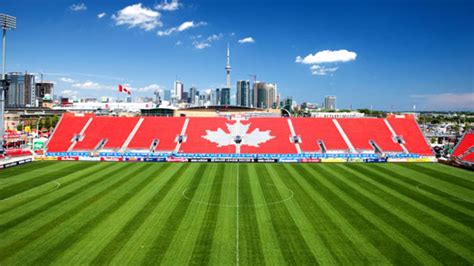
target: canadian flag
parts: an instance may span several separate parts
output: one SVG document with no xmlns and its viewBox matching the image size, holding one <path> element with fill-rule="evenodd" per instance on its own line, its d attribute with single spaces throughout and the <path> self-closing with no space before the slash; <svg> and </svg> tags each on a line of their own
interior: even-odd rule
<svg viewBox="0 0 474 266">
<path fill-rule="evenodd" d="M 124 87 L 125 86 L 119 85 L 118 91 L 121 92 L 128 93 L 126 94 L 131 95 L 131 91 Z"/>
</svg>

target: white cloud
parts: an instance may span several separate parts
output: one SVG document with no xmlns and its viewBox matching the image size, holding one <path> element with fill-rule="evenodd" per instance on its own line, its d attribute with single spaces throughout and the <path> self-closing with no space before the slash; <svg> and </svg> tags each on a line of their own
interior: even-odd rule
<svg viewBox="0 0 474 266">
<path fill-rule="evenodd" d="M 415 100 L 417 106 L 424 110 L 454 110 L 467 110 L 471 111 L 474 110 L 474 92 L 466 92 L 462 93 L 450 93 L 428 94 L 414 95 L 410 95 L 411 98 Z"/>
<path fill-rule="evenodd" d="M 67 90 L 63 90 L 59 93 L 62 95 L 65 96 L 74 96 L 78 95 L 78 92 L 74 90 L 73 90 L 65 89 Z"/>
<path fill-rule="evenodd" d="M 337 67 L 330 68 L 318 65 L 314 65 L 310 67 L 310 69 L 312 73 L 312 75 L 326 75 L 330 73 L 334 72 L 339 68 Z"/>
<path fill-rule="evenodd" d="M 214 34 L 209 36 L 205 39 L 204 40 L 200 40 L 201 37 L 199 35 L 193 42 L 193 46 L 197 49 L 203 49 L 209 47 L 211 47 L 211 43 L 218 40 L 222 39 L 223 35 L 224 34 L 220 33 L 218 34 Z"/>
<path fill-rule="evenodd" d="M 194 47 L 197 49 L 203 49 L 208 47 L 212 47 L 211 46 L 209 43 L 201 42 L 195 42 L 197 43 L 193 43 Z"/>
<path fill-rule="evenodd" d="M 166 0 L 160 4 L 155 5 L 155 9 L 158 10 L 169 11 L 173 11 L 178 10 L 181 5 L 178 1 L 179 0 L 173 0 L 170 2 L 168 3 Z"/>
<path fill-rule="evenodd" d="M 60 78 L 60 81 L 67 83 L 72 83 L 76 82 L 72 79 L 67 77 L 64 77 Z"/>
<path fill-rule="evenodd" d="M 72 84 L 72 86 L 73 88 L 89 90 L 111 90 L 116 88 L 114 86 L 110 86 L 104 85 L 91 81 L 86 81 L 82 83 L 80 83 L 80 82 Z"/>
<path fill-rule="evenodd" d="M 177 46 L 179 46 L 183 44 L 184 43 L 180 40 L 179 40 L 174 44 Z"/>
<path fill-rule="evenodd" d="M 69 7 L 71 9 L 69 10 L 76 11 L 83 11 L 87 10 L 87 6 L 83 3 L 77 3 L 79 4 L 74 4 Z"/>
<path fill-rule="evenodd" d="M 96 16 L 100 19 L 106 16 L 106 13 L 104 12 L 100 13 Z"/>
<path fill-rule="evenodd" d="M 256 41 L 251 37 L 247 37 L 239 40 L 237 41 L 242 44 L 245 43 L 253 43 Z"/>
<path fill-rule="evenodd" d="M 208 23 L 204 22 L 199 22 L 195 23 L 194 21 L 187 21 L 176 27 L 172 27 L 166 30 L 162 31 L 158 31 L 157 34 L 159 36 L 166 36 L 170 35 L 175 32 L 180 32 L 193 28 L 206 25 Z"/>
<path fill-rule="evenodd" d="M 128 6 L 117 12 L 116 14 L 112 15 L 112 19 L 115 20 L 116 25 L 126 25 L 130 28 L 138 27 L 147 31 L 151 30 L 158 26 L 162 27 L 162 23 L 160 20 L 161 14 L 158 12 L 148 8 L 142 7 L 142 3 L 140 3 Z"/>
<path fill-rule="evenodd" d="M 297 56 L 295 61 L 296 63 L 309 64 L 333 63 L 340 62 L 346 62 L 355 60 L 358 55 L 354 52 L 343 49 L 341 50 L 326 50 L 320 51 L 314 54 L 310 54 L 304 57 Z"/>
<path fill-rule="evenodd" d="M 153 92 L 159 90 L 163 89 L 162 88 L 160 85 L 156 84 L 150 84 L 150 85 L 143 87 L 134 89 L 135 91 L 140 92 Z"/>
</svg>

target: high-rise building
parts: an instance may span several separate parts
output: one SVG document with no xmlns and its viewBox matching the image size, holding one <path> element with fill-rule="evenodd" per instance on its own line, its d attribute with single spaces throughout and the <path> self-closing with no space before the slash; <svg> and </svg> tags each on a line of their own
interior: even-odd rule
<svg viewBox="0 0 474 266">
<path fill-rule="evenodd" d="M 226 72 L 226 86 L 227 88 L 231 88 L 230 71 L 231 71 L 230 60 L 230 54 L 229 43 L 227 46 L 227 55 L 226 59 L 227 59 L 225 68 Z"/>
<path fill-rule="evenodd" d="M 196 97 L 198 94 L 197 88 L 193 86 L 189 90 L 189 95 L 190 101 L 188 101 L 192 104 L 196 104 Z"/>
<path fill-rule="evenodd" d="M 171 99 L 171 90 L 164 90 L 163 93 L 163 100 L 168 101 L 172 100 Z"/>
<path fill-rule="evenodd" d="M 267 83 L 265 87 L 267 92 L 268 97 L 267 98 L 266 108 L 275 108 L 277 107 L 278 99 L 277 85 L 272 83 Z"/>
<path fill-rule="evenodd" d="M 220 105 L 230 105 L 230 88 L 221 88 L 220 99 Z"/>
<path fill-rule="evenodd" d="M 35 93 L 37 105 L 38 107 L 42 107 L 43 106 L 43 102 L 51 102 L 53 98 L 53 93 L 54 83 L 50 82 L 37 82 L 39 83 L 35 83 Z"/>
<path fill-rule="evenodd" d="M 9 84 L 5 97 L 5 107 L 16 107 L 37 106 L 36 100 L 35 83 L 35 76 L 31 74 L 26 73 L 14 72 L 6 74 L 6 78 Z"/>
<path fill-rule="evenodd" d="M 177 80 L 174 83 L 174 95 L 177 101 L 179 101 L 183 100 L 184 85 L 181 81 Z"/>
<path fill-rule="evenodd" d="M 250 105 L 250 82 L 247 80 L 239 80 L 241 81 L 237 81 L 236 101 L 236 105 L 239 106 L 244 106 L 249 107 Z"/>
<path fill-rule="evenodd" d="M 272 108 L 276 107 L 277 103 L 278 96 L 277 91 L 277 85 L 271 83 L 259 82 L 258 81 L 254 83 L 253 92 L 253 107 L 260 108 Z"/>
<path fill-rule="evenodd" d="M 324 108 L 327 110 L 335 110 L 336 108 L 336 96 L 326 96 L 324 102 Z"/>
</svg>

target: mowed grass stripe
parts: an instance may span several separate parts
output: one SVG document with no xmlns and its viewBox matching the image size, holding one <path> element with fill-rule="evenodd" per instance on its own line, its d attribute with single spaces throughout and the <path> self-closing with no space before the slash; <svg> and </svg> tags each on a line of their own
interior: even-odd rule
<svg viewBox="0 0 474 266">
<path fill-rule="evenodd" d="M 206 206 L 205 215 L 202 221 L 202 225 L 199 229 L 198 237 L 194 245 L 189 263 L 195 265 L 208 265 L 212 255 L 212 246 L 214 241 L 214 237 L 216 229 L 222 191 L 222 187 L 224 180 L 225 169 L 226 165 L 224 164 L 218 164 L 216 173 L 213 177 L 211 188 L 209 192 L 209 205 Z"/>
<path fill-rule="evenodd" d="M 257 170 L 257 164 L 250 163 L 248 166 L 248 170 L 250 178 L 250 183 L 252 194 L 254 201 L 259 206 L 256 206 L 256 215 L 262 248 L 265 261 L 265 264 L 270 265 L 281 265 L 286 263 L 284 255 L 279 244 L 279 240 L 272 224 L 271 209 L 266 206 L 266 201 L 265 196 L 260 185 L 262 181 Z"/>
<path fill-rule="evenodd" d="M 89 206 L 85 208 L 69 219 L 70 222 L 64 225 L 74 230 L 72 232 L 69 230 L 59 230 L 56 235 L 51 237 L 54 241 L 41 249 L 43 253 L 33 261 L 33 264 L 42 264 L 46 262 L 53 262 L 67 250 L 74 245 L 80 245 L 81 240 L 86 239 L 89 241 L 94 238 L 98 243 L 102 240 L 99 234 L 91 235 L 90 232 L 102 222 L 112 215 L 124 204 L 132 197 L 138 195 L 153 179 L 147 178 L 154 170 L 150 170 L 152 164 L 131 164 L 124 171 L 120 173 L 120 177 L 116 176 L 115 178 L 121 178 L 120 180 L 101 193 L 96 195 L 89 200 Z M 74 263 L 73 256 L 68 256 L 68 262 Z M 77 249 L 83 251 L 87 250 L 82 246 Z M 136 177 L 140 173 L 145 177 Z M 68 252 L 72 254 L 78 252 Z"/>
<path fill-rule="evenodd" d="M 83 197 L 83 192 L 98 185 L 103 182 L 107 181 L 107 178 L 100 178 L 96 175 L 92 175 L 88 172 L 81 175 L 79 173 L 73 175 L 77 183 L 68 188 L 59 189 L 53 194 L 48 194 L 46 197 L 39 199 L 36 205 L 34 201 L 30 204 L 31 208 L 21 209 L 14 209 L 7 213 L 0 215 L 2 223 L 0 226 L 0 231 L 5 238 L 8 238 L 8 234 L 9 230 L 28 221 L 37 224 L 44 222 L 40 217 L 45 217 L 50 219 L 54 219 L 54 217 L 49 217 L 48 214 L 60 208 L 63 212 L 73 207 L 69 200 L 72 198 L 81 200 Z M 108 173 L 118 173 L 126 166 L 114 165 L 109 168 L 107 167 L 102 170 Z M 29 224 L 28 226 L 23 227 L 29 230 L 22 229 L 21 233 L 25 233 L 30 230 L 34 230 L 35 226 Z"/>
<path fill-rule="evenodd" d="M 67 174 L 81 170 L 86 168 L 91 167 L 95 164 L 93 163 L 86 163 L 85 165 L 79 164 L 74 164 L 64 168 L 57 169 L 50 173 L 45 173 L 38 176 L 32 175 L 31 179 L 25 180 L 21 182 L 14 184 L 6 185 L 0 189 L 0 200 L 2 200 L 31 189 L 38 186 L 55 180 Z"/>
<path fill-rule="evenodd" d="M 440 171 L 439 170 L 421 166 L 420 164 L 412 164 L 407 163 L 403 164 L 400 164 L 400 166 L 410 169 L 411 169 L 417 172 L 421 172 L 425 174 L 438 179 L 449 183 L 458 185 L 458 186 L 472 190 L 474 190 L 474 181 L 473 179 L 469 180 L 463 179 L 465 178 L 460 178 L 456 175 L 453 175 L 453 174 Z M 465 176 L 470 176 L 474 179 L 474 175 L 471 172 L 467 171 L 466 170 Z"/>
<path fill-rule="evenodd" d="M 286 205 L 291 217 L 295 223 L 298 228 L 302 232 L 302 236 L 308 245 L 319 264 L 344 264 L 344 256 L 340 255 L 337 259 L 337 250 L 331 247 L 333 240 L 337 240 L 337 238 L 329 239 L 319 234 L 325 231 L 325 225 L 336 231 L 338 230 L 326 220 L 322 221 L 326 217 L 313 203 L 304 190 L 302 192 L 294 181 L 295 177 L 291 176 L 288 170 L 281 165 L 266 165 L 266 168 L 274 183 L 273 188 L 279 192 L 283 200 L 280 204 Z M 343 249 L 346 244 L 350 244 L 349 240 L 347 242 L 336 249 Z M 350 252 L 351 248 L 346 247 L 346 251 Z"/>
<path fill-rule="evenodd" d="M 135 232 L 139 230 L 139 229 L 151 214 L 155 211 L 158 204 L 165 198 L 178 180 L 189 167 L 189 165 L 177 164 L 168 164 L 168 167 L 175 166 L 171 175 L 166 180 L 159 190 L 155 191 L 154 196 L 147 201 L 138 206 L 139 208 L 132 217 L 129 218 L 121 230 L 110 240 L 106 246 L 102 248 L 92 261 L 91 264 L 100 265 L 109 264 L 128 242 Z M 163 175 L 167 175 L 170 172 L 163 171 Z"/>
<path fill-rule="evenodd" d="M 164 227 L 160 231 L 159 235 L 154 240 L 151 247 L 148 251 L 146 257 L 147 262 L 154 264 L 160 264 L 160 263 L 167 251 L 169 246 L 173 239 L 181 223 L 183 218 L 187 211 L 191 203 L 188 199 L 181 197 L 174 211 L 168 217 L 164 223 Z M 199 167 L 192 177 L 189 187 L 197 187 L 201 180 L 200 180 L 206 171 L 208 164 L 200 164 Z M 196 190 L 191 190 L 188 196 L 192 200 Z"/>
<path fill-rule="evenodd" d="M 9 182 L 11 178 L 15 177 L 15 181 L 19 179 L 26 178 L 37 173 L 38 172 L 42 172 L 50 170 L 48 169 L 53 169 L 57 167 L 59 162 L 57 161 L 50 161 L 46 162 L 42 161 L 37 161 L 25 164 L 20 167 L 13 167 L 0 170 L 0 186 Z M 63 167 L 67 167 L 66 163 Z"/>
<path fill-rule="evenodd" d="M 384 184 L 383 179 L 374 174 L 362 167 L 361 163 L 357 165 L 344 165 L 352 171 L 358 172 L 358 176 L 365 181 L 359 182 L 357 183 L 368 190 L 376 193 L 380 190 L 386 193 L 385 199 L 387 203 L 392 204 L 396 208 L 403 211 L 410 217 L 417 220 L 421 224 L 425 225 L 429 223 L 429 228 L 437 233 L 436 235 L 445 237 L 454 243 L 458 244 L 461 246 L 474 246 L 474 233 L 472 229 L 457 222 L 448 217 L 429 206 L 423 205 L 416 201 L 402 194 L 404 192 L 402 188 L 398 190 L 392 190 L 392 184 Z M 441 242 L 440 241 L 440 245 L 446 245 Z M 434 237 L 434 235 L 429 235 Z"/>
<path fill-rule="evenodd" d="M 451 261 L 456 261 L 469 260 L 472 255 L 469 251 L 457 243 L 442 235 L 439 232 L 423 223 L 424 222 L 412 217 L 406 208 L 402 210 L 398 207 L 401 202 L 391 203 L 388 194 L 379 192 L 379 188 L 372 186 L 365 181 L 366 177 L 350 169 L 347 165 L 337 164 L 334 170 L 340 173 L 334 180 L 342 181 L 341 184 L 350 188 L 357 192 L 361 200 L 374 211 L 385 217 L 391 223 L 397 226 L 418 245 L 428 252 L 434 257 L 440 260 L 444 257 L 448 256 Z M 427 241 L 431 245 L 425 245 Z M 358 178 L 354 178 L 356 175 Z"/>
<path fill-rule="evenodd" d="M 449 227 L 443 226 L 440 229 L 450 230 L 450 227 L 457 231 L 469 234 L 473 236 L 474 232 L 471 225 L 474 223 L 474 217 L 470 216 L 451 207 L 453 205 L 448 200 L 446 205 L 442 202 L 438 201 L 438 198 L 426 193 L 420 192 L 414 185 L 409 185 L 398 179 L 390 177 L 384 170 L 384 169 L 372 167 L 368 167 L 365 165 L 358 165 L 351 169 L 353 169 L 362 173 L 367 177 L 381 185 L 383 185 L 389 194 L 396 196 L 395 191 L 401 195 L 400 199 L 419 210 L 430 215 L 435 219 L 449 225 Z M 460 217 L 459 221 L 456 217 Z"/>
<path fill-rule="evenodd" d="M 407 173 L 404 175 L 418 182 L 419 182 L 420 186 L 425 186 L 423 185 L 434 187 L 460 200 L 464 200 L 463 199 L 469 203 L 472 203 L 474 196 L 474 190 L 460 186 L 458 184 L 450 182 L 450 180 L 445 181 L 438 178 L 425 173 L 425 172 L 412 169 L 413 168 L 406 167 L 400 164 L 392 164 L 393 170 L 394 171 Z"/>
<path fill-rule="evenodd" d="M 153 210 L 142 224 L 133 234 L 126 244 L 122 247 L 121 251 L 116 254 L 114 259 L 109 264 L 128 264 L 145 263 L 148 261 L 147 256 L 149 250 L 152 246 L 155 240 L 165 225 L 164 221 L 169 217 L 179 203 L 179 199 L 183 198 L 182 191 L 192 182 L 192 178 L 199 166 L 198 164 L 192 165 L 179 163 L 175 164 L 179 167 L 189 167 L 178 176 L 173 177 L 177 179 L 176 182 L 164 196 L 161 201 L 157 203 Z"/>
<path fill-rule="evenodd" d="M 332 198 L 326 199 L 321 192 L 321 186 L 314 180 L 320 178 L 319 175 L 311 177 L 311 174 L 305 169 L 299 165 L 293 164 L 284 164 L 284 166 L 298 187 L 295 191 L 303 191 L 312 199 L 312 203 L 305 205 L 314 207 L 312 211 L 316 216 L 321 215 L 325 219 L 321 219 L 318 225 L 315 220 L 316 226 L 322 226 L 321 231 L 323 236 L 327 238 L 328 243 L 334 242 L 333 237 L 338 241 L 332 244 L 332 248 L 344 252 L 347 247 L 349 249 L 348 253 L 342 255 L 348 259 L 352 259 L 351 263 L 356 263 L 386 265 L 391 263 L 378 249 L 375 245 L 370 242 L 367 236 L 351 223 L 353 223 L 352 215 L 345 211 L 339 211 Z M 354 257 L 348 254 L 354 253 Z M 331 231 L 330 235 L 325 234 Z M 351 246 L 350 244 L 343 242 L 351 242 Z"/>
<path fill-rule="evenodd" d="M 295 222 L 293 217 L 290 213 L 285 204 L 275 204 L 267 206 L 270 210 L 271 222 L 278 240 L 281 251 L 287 263 L 300 265 L 305 264 L 310 264 L 314 265 L 318 263 Z M 267 170 L 265 164 L 256 165 L 261 188 L 267 203 L 281 202 L 283 199 L 279 192 L 274 187 L 275 185 Z"/>
<path fill-rule="evenodd" d="M 453 166 L 440 163 L 422 163 L 417 165 L 421 166 L 419 167 L 435 170 L 441 173 L 446 173 L 455 177 L 461 179 L 474 183 L 474 172 L 466 169 L 457 167 L 453 167 Z M 423 169 L 424 170 L 419 170 L 421 171 L 425 170 Z"/>
<path fill-rule="evenodd" d="M 34 228 L 34 230 L 7 246 L 0 248 L 0 256 L 2 259 L 13 255 L 20 251 L 23 248 L 31 250 L 31 253 L 36 253 L 38 249 L 31 247 L 36 243 L 35 240 L 41 243 L 45 243 L 49 245 L 50 241 L 45 240 L 46 236 L 52 231 L 60 229 L 63 224 L 80 214 L 82 210 L 89 207 L 104 196 L 113 191 L 114 188 L 128 181 L 126 178 L 121 179 L 119 177 L 110 179 L 104 178 L 102 179 L 109 181 L 102 185 L 91 187 L 89 191 L 85 191 L 81 195 L 81 197 L 75 200 L 77 204 L 76 205 L 71 202 L 67 203 L 67 207 L 65 209 L 59 208 L 55 210 L 51 209 L 48 210 L 49 213 L 48 218 L 53 218 L 48 221 L 48 220 L 39 219 L 41 223 L 39 227 L 34 226 L 30 226 L 27 224 L 22 225 L 17 229 L 23 229 L 22 232 L 27 228 Z M 112 173 L 117 175 L 124 170 L 120 168 Z M 31 256 L 22 256 L 26 259 L 31 259 Z M 2 254 L 9 254 L 3 257 Z"/>
<path fill-rule="evenodd" d="M 345 234 L 329 219 L 327 215 L 320 207 L 320 202 L 314 202 L 312 198 L 296 180 L 303 177 L 295 176 L 283 165 L 271 166 L 272 172 L 269 168 L 269 172 L 274 179 L 278 188 L 282 188 L 287 187 L 293 191 L 297 191 L 294 195 L 293 200 L 285 202 L 289 210 L 298 215 L 294 218 L 297 222 L 300 230 L 304 230 L 306 236 L 312 236 L 310 246 L 315 254 L 317 259 L 323 264 L 332 264 L 367 263 L 367 261 L 353 259 L 363 257 Z M 332 232 L 331 237 L 323 233 L 328 231 Z"/>
<path fill-rule="evenodd" d="M 212 188 L 212 181 L 216 176 L 219 164 L 208 164 L 204 175 L 200 176 L 199 184 L 195 187 L 192 186 L 180 189 L 180 195 L 191 203 L 176 229 L 176 233 L 168 246 L 166 253 L 164 254 L 160 264 L 165 265 L 175 264 L 180 265 L 190 264 L 190 262 L 194 248 L 197 243 L 201 228 L 206 224 L 205 218 L 207 206 L 206 204 L 209 204 L 210 196 L 210 192 Z M 186 195 L 193 194 L 195 195 L 190 199 L 184 196 L 186 190 Z M 209 232 L 209 234 L 213 234 L 213 232 Z"/>
<path fill-rule="evenodd" d="M 321 190 L 327 199 L 335 202 L 338 208 L 342 208 L 341 212 L 345 213 L 351 218 L 351 222 L 370 236 L 369 241 L 373 241 L 374 246 L 376 246 L 382 254 L 394 264 L 412 264 L 417 259 L 420 263 L 433 264 L 438 264 L 437 260 L 428 254 L 414 243 L 407 237 L 397 230 L 397 226 L 390 225 L 386 219 L 377 212 L 375 212 L 368 206 L 364 202 L 360 202 L 357 194 L 336 182 L 334 182 L 335 177 L 340 174 L 330 171 L 334 164 L 326 166 L 324 165 L 304 165 L 300 166 L 312 173 L 313 179 L 320 182 Z M 314 176 L 319 176 L 315 179 Z"/>
<path fill-rule="evenodd" d="M 57 189 L 45 191 L 45 193 L 37 193 L 34 191 L 29 191 L 16 195 L 11 198 L 6 199 L 0 202 L 0 215 L 4 218 L 3 221 L 7 220 L 13 216 L 16 216 L 20 213 L 28 212 L 41 206 L 52 200 L 54 198 L 67 192 L 70 192 L 76 188 L 76 183 L 78 184 L 83 183 L 94 176 L 97 171 L 107 171 L 107 168 L 112 167 L 119 167 L 109 164 L 107 166 L 97 163 L 95 165 L 86 169 L 67 174 L 55 180 L 57 182 L 61 185 Z"/>
<path fill-rule="evenodd" d="M 424 196 L 426 199 L 420 199 L 420 202 L 433 200 L 447 207 L 436 207 L 441 210 L 452 218 L 468 226 L 471 224 L 466 222 L 466 220 L 471 220 L 474 216 L 473 204 L 456 198 L 449 194 L 434 187 L 425 185 L 421 186 L 419 182 L 408 177 L 407 172 L 394 171 L 382 165 L 374 164 L 367 168 L 381 174 L 388 178 L 393 182 L 412 190 Z"/>
<path fill-rule="evenodd" d="M 237 164 L 239 176 L 239 206 L 240 210 L 239 214 L 239 245 L 240 243 L 239 252 L 240 250 L 239 259 L 241 264 L 246 265 L 261 265 L 265 264 L 265 260 L 262 245 L 262 241 L 260 237 L 259 225 L 257 217 L 257 213 L 261 207 L 254 201 L 252 193 L 251 180 L 255 177 L 250 175 L 249 170 L 249 164 Z"/>
<path fill-rule="evenodd" d="M 216 228 L 215 229 L 213 243 L 209 248 L 212 255 L 209 262 L 210 265 L 232 265 L 236 264 L 236 217 L 237 213 L 235 208 L 236 204 L 236 175 L 234 167 L 228 166 L 226 169 L 222 185 L 222 190 L 220 200 L 221 204 L 225 204 L 227 206 L 221 206 L 218 211 Z"/>
</svg>

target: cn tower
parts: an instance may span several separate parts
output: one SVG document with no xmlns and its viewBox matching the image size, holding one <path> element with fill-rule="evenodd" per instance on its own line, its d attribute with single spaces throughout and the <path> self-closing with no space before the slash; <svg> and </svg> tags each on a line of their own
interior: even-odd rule
<svg viewBox="0 0 474 266">
<path fill-rule="evenodd" d="M 227 81 L 226 84 L 227 88 L 231 88 L 230 72 L 231 68 L 230 63 L 230 53 L 229 44 L 227 44 L 227 59 L 225 68 L 226 72 L 226 77 Z"/>
</svg>

